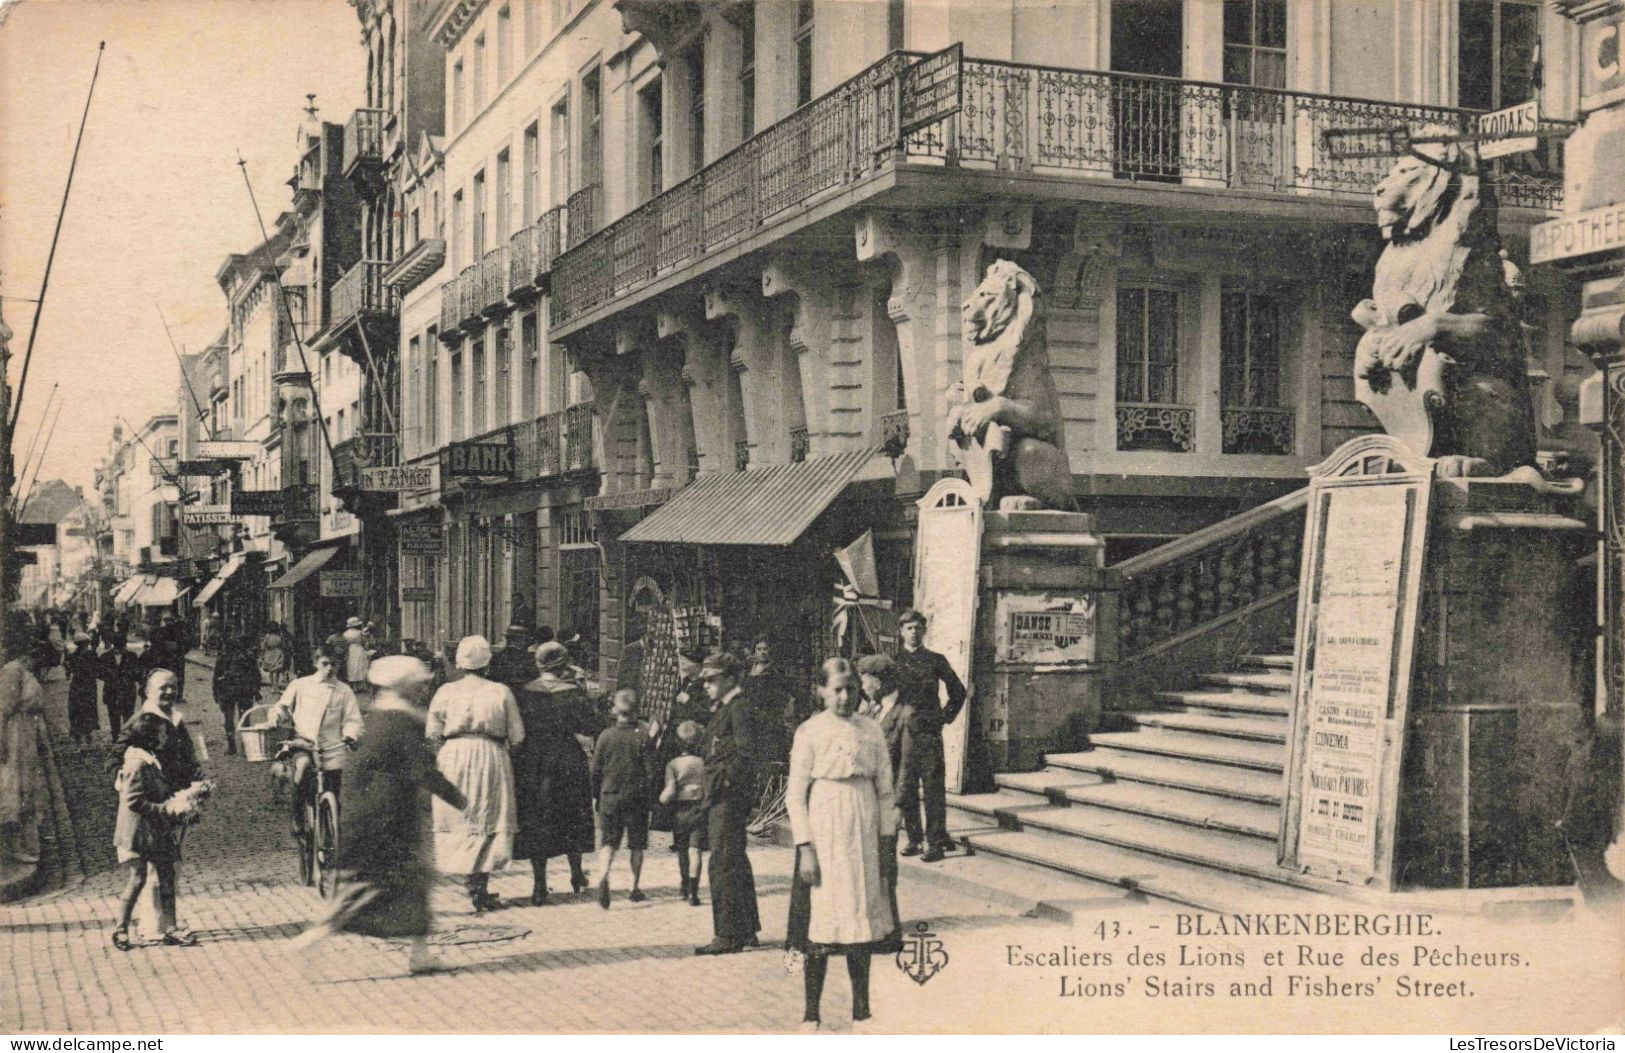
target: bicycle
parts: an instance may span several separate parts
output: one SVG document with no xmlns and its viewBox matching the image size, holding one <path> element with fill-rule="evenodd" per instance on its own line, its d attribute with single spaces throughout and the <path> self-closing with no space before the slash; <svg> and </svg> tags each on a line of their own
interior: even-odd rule
<svg viewBox="0 0 1625 1053">
<path fill-rule="evenodd" d="M 296 811 L 294 836 L 299 854 L 299 874 L 302 885 L 315 886 L 324 899 L 331 899 L 337 890 L 340 841 L 339 801 L 337 794 L 326 786 L 325 774 L 313 744 L 303 738 L 295 738 L 283 743 L 276 758 L 285 764 L 291 773 L 295 768 L 296 755 L 301 753 L 308 757 L 313 776 L 301 807 Z M 299 792 L 299 787 L 293 786 L 293 792 Z"/>
</svg>

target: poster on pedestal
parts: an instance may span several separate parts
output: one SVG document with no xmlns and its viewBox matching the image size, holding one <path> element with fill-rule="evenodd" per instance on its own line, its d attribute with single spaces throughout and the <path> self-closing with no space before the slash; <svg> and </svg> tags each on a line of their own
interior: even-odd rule
<svg viewBox="0 0 1625 1053">
<path fill-rule="evenodd" d="M 923 647 L 943 654 L 963 684 L 971 684 L 971 657 L 976 621 L 983 510 L 969 483 L 959 478 L 940 479 L 920 500 L 914 579 L 914 606 L 927 618 Z M 949 793 L 963 792 L 968 755 L 968 732 L 972 699 L 942 731 L 945 762 L 945 784 Z"/>
<path fill-rule="evenodd" d="M 1389 890 L 1392 886 L 1399 784 L 1427 530 L 1433 463 L 1389 436 L 1372 435 L 1350 441 L 1312 473 L 1298 612 L 1288 759 L 1280 844 L 1282 866 L 1337 882 Z"/>
</svg>

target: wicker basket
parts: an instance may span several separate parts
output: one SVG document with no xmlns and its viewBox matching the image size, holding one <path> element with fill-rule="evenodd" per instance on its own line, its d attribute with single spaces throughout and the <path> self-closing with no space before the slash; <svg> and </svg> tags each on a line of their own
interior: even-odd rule
<svg viewBox="0 0 1625 1053">
<path fill-rule="evenodd" d="M 262 720 L 271 710 L 271 706 L 259 705 L 244 712 L 237 725 L 237 735 L 245 761 L 252 763 L 268 762 L 273 759 L 280 744 L 291 736 L 293 730 L 284 726 L 254 727 L 250 725 Z"/>
</svg>

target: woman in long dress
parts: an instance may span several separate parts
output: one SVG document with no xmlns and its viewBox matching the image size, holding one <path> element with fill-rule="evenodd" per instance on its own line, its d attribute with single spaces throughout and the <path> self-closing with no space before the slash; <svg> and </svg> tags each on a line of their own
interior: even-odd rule
<svg viewBox="0 0 1625 1053">
<path fill-rule="evenodd" d="M 49 641 L 29 631 L 22 619 L 14 619 L 7 639 L 13 653 L 0 670 L 0 851 L 18 862 L 35 863 L 39 862 L 37 840 L 39 768 L 38 734 L 43 707 L 43 694 L 38 675 L 55 664 L 56 653 Z"/>
<path fill-rule="evenodd" d="M 564 645 L 552 640 L 540 646 L 535 657 L 539 675 L 520 689 L 518 703 L 525 730 L 524 743 L 513 754 L 520 829 L 515 840 L 515 858 L 530 859 L 534 877 L 531 904 L 543 905 L 547 897 L 546 865 L 549 859 L 564 854 L 569 862 L 572 892 L 581 892 L 588 884 L 581 859 L 595 847 L 588 759 L 578 736 L 592 739 L 604 728 L 581 686 L 569 675 L 570 655 Z"/>
<path fill-rule="evenodd" d="M 447 966 L 429 951 L 426 937 L 432 929 L 430 894 L 434 870 L 424 835 L 428 795 L 457 808 L 466 803 L 458 791 L 437 769 L 424 743 L 425 705 L 433 686 L 433 673 L 425 662 L 407 655 L 382 657 L 369 664 L 368 677 L 375 690 L 358 750 L 347 764 L 342 792 L 344 834 L 341 850 L 342 889 L 326 915 L 295 941 L 295 950 L 311 947 L 323 937 L 341 931 L 386 938 L 410 937 L 408 968 L 412 974 L 442 970 Z"/>
<path fill-rule="evenodd" d="M 798 728 L 792 748 L 786 802 L 797 853 L 786 947 L 804 953 L 805 1030 L 819 1027 L 821 998 L 830 955 L 844 955 L 852 988 L 853 1024 L 860 1029 L 869 1018 L 870 955 L 900 947 L 899 925 L 888 889 L 896 863 L 896 816 L 891 766 L 884 736 L 875 720 L 855 714 L 859 691 L 853 668 L 845 658 L 831 658 L 823 664 L 818 693 L 825 709 Z"/>
<path fill-rule="evenodd" d="M 437 768 L 466 800 L 461 810 L 438 798 L 433 802 L 436 864 L 442 873 L 466 875 L 467 890 L 476 913 L 501 908 L 501 900 L 489 891 L 489 875 L 512 860 L 513 838 L 518 826 L 513 771 L 509 750 L 523 742 L 525 730 L 514 696 L 507 687 L 483 677 L 493 655 L 489 644 L 482 636 L 468 636 L 459 643 L 454 663 L 465 675 L 439 689 L 431 701 L 425 727 L 426 738 L 437 747 Z"/>
</svg>

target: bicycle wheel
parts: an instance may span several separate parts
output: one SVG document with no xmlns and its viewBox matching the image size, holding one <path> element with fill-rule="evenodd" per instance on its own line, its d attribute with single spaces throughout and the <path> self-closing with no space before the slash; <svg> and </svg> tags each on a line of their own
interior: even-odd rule
<svg viewBox="0 0 1625 1053">
<path fill-rule="evenodd" d="M 313 884 L 315 880 L 316 848 L 315 844 L 316 830 L 315 809 L 307 803 L 303 809 L 303 824 L 296 836 L 296 842 L 299 854 L 299 875 L 301 884 L 308 886 Z"/>
<path fill-rule="evenodd" d="M 330 898 L 336 893 L 339 861 L 339 838 L 338 801 L 336 795 L 328 791 L 322 795 L 317 810 L 315 849 L 316 881 L 322 898 Z"/>
</svg>

